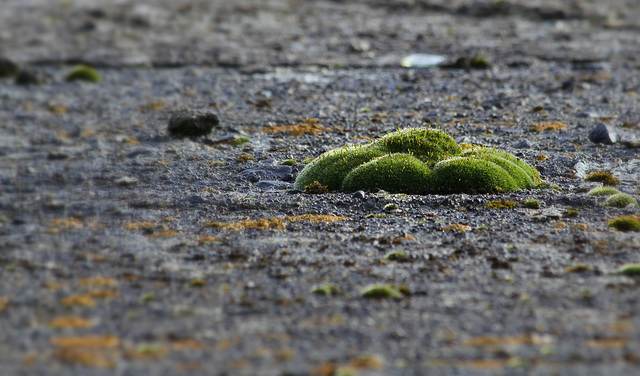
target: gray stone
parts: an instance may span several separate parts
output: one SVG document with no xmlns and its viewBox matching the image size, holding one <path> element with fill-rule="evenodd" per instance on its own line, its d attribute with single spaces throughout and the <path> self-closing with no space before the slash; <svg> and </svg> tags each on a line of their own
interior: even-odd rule
<svg viewBox="0 0 640 376">
<path fill-rule="evenodd" d="M 519 149 L 528 149 L 532 147 L 532 145 L 529 141 L 525 139 L 513 145 L 514 148 Z"/>
<path fill-rule="evenodd" d="M 615 132 L 612 127 L 608 126 L 603 123 L 600 123 L 593 129 L 589 133 L 589 138 L 592 142 L 597 143 L 610 144 L 614 144 L 617 140 L 617 136 Z"/>
<path fill-rule="evenodd" d="M 260 180 L 255 186 L 263 190 L 287 190 L 292 189 L 293 184 L 287 182 L 275 180 Z"/>
<path fill-rule="evenodd" d="M 249 169 L 242 171 L 239 175 L 241 178 L 246 179 L 252 182 L 257 182 L 261 180 L 271 180 L 288 181 L 293 180 L 292 170 L 293 172 L 292 166 L 282 165 L 277 165 L 275 166 L 261 166 Z"/>
</svg>

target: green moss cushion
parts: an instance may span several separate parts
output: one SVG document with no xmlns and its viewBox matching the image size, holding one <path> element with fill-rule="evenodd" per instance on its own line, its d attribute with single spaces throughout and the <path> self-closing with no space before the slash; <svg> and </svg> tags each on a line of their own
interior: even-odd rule
<svg viewBox="0 0 640 376">
<path fill-rule="evenodd" d="M 317 181 L 331 190 L 341 190 L 347 192 L 362 190 L 372 191 L 382 189 L 391 193 L 425 194 L 476 193 L 502 192 L 534 187 L 540 180 L 539 173 L 532 167 L 511 154 L 491 148 L 475 147 L 464 150 L 447 134 L 439 130 L 427 128 L 403 129 L 389 134 L 368 144 L 356 146 L 348 146 L 325 153 L 305 167 L 296 180 L 293 188 L 303 190 L 305 186 Z"/>
</svg>

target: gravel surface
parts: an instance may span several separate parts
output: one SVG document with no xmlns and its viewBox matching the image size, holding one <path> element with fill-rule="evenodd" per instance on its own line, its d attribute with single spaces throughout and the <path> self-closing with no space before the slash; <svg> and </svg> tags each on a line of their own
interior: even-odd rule
<svg viewBox="0 0 640 376">
<path fill-rule="evenodd" d="M 640 195 L 640 38 L 640 7 L 633 1 L 478 1 L 463 0 L 331 1 L 277 1 L 118 2 L 29 0 L 0 2 L 0 54 L 38 76 L 39 85 L 19 85 L 10 77 L 0 82 L 0 375 L 310 375 L 628 375 L 640 372 L 640 306 L 637 277 L 612 273 L 627 263 L 640 263 L 640 233 L 615 231 L 606 224 L 615 217 L 640 215 L 637 205 L 620 208 L 602 206 L 606 198 L 586 193 L 601 183 L 584 181 L 590 173 L 606 171 L 621 180 L 616 189 L 637 199 Z M 296 176 L 308 160 L 341 145 L 367 142 L 399 128 L 431 125 L 447 132 L 459 142 L 491 146 L 519 156 L 538 169 L 548 186 L 500 195 L 393 195 L 381 192 L 311 194 L 291 189 Z M 172 115 L 192 113 L 220 119 L 208 135 L 189 137 L 167 131 Z M 416 53 L 442 54 L 447 63 L 432 68 L 400 67 L 401 58 Z M 101 82 L 64 81 L 65 74 L 78 62 L 97 68 Z M 373 284 L 387 284 L 397 297 L 365 298 L 362 290 Z M 529 199 L 539 200 L 540 208 L 524 207 Z M 476 57 L 489 67 L 470 64 Z"/>
</svg>

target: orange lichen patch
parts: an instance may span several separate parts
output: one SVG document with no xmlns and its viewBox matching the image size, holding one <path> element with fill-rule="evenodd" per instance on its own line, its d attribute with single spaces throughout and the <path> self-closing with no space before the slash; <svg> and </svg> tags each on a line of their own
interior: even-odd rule
<svg viewBox="0 0 640 376">
<path fill-rule="evenodd" d="M 332 376 L 335 374 L 336 368 L 336 364 L 334 363 L 325 363 L 311 368 L 310 373 L 311 375 L 326 376 Z"/>
<path fill-rule="evenodd" d="M 274 358 L 279 361 L 285 361 L 290 360 L 295 358 L 295 351 L 291 349 L 277 349 L 274 354 Z"/>
<path fill-rule="evenodd" d="M 249 360 L 242 358 L 241 359 L 237 359 L 229 361 L 227 364 L 229 367 L 234 368 L 243 368 L 249 366 L 250 364 Z"/>
<path fill-rule="evenodd" d="M 63 287 L 64 284 L 62 283 L 50 281 L 45 281 L 43 285 L 44 285 L 45 288 L 55 291 L 58 290 Z"/>
<path fill-rule="evenodd" d="M 162 102 L 156 101 L 152 101 L 140 107 L 139 110 L 144 112 L 157 111 L 161 110 L 165 108 L 165 106 Z"/>
<path fill-rule="evenodd" d="M 108 368 L 114 368 L 116 365 L 115 355 L 111 352 L 103 352 L 73 347 L 63 347 L 55 350 L 53 355 L 60 360 L 66 363 L 79 365 L 87 367 Z"/>
<path fill-rule="evenodd" d="M 43 231 L 46 233 L 55 234 L 66 230 L 83 228 L 85 226 L 84 222 L 76 218 L 66 218 L 62 219 L 55 219 L 48 223 L 48 228 Z"/>
<path fill-rule="evenodd" d="M 324 131 L 331 130 L 331 128 L 326 128 L 318 124 L 318 120 L 309 118 L 302 118 L 298 124 L 281 126 L 274 126 L 263 128 L 262 132 L 269 133 L 290 132 L 292 136 L 298 136 L 306 134 L 316 134 Z"/>
<path fill-rule="evenodd" d="M 174 230 L 167 230 L 159 232 L 150 235 L 151 238 L 165 237 L 176 236 L 180 234 L 178 231 Z"/>
<path fill-rule="evenodd" d="M 205 223 L 206 228 L 207 227 L 230 228 L 235 230 L 252 229 L 263 229 L 274 228 L 285 229 L 284 222 L 310 221 L 315 222 L 333 222 L 346 220 L 346 217 L 330 215 L 326 215 L 304 214 L 305 215 L 289 216 L 282 218 L 275 217 L 271 219 L 263 218 L 256 220 L 252 220 L 248 219 L 240 222 L 227 223 L 219 222 L 209 222 Z"/>
<path fill-rule="evenodd" d="M 392 239 L 392 244 L 400 244 L 404 241 L 415 241 L 416 239 L 415 237 L 411 235 L 406 235 L 408 236 L 394 237 Z"/>
<path fill-rule="evenodd" d="M 538 345 L 547 345 L 551 344 L 551 340 L 548 338 L 536 335 L 522 335 L 524 336 L 512 337 L 503 337 L 487 336 L 470 338 L 462 342 L 461 345 L 466 346 L 491 347 L 506 346 Z"/>
<path fill-rule="evenodd" d="M 256 220 L 247 219 L 240 222 L 227 223 L 221 222 L 209 222 L 205 223 L 205 227 L 229 228 L 234 230 L 255 229 L 263 229 L 274 228 L 284 229 L 285 227 L 282 218 L 277 218 L 269 219 L 265 218 L 261 218 Z"/>
<path fill-rule="evenodd" d="M 157 224 L 153 222 L 129 222 L 122 224 L 125 229 L 133 231 L 141 229 L 146 229 L 153 228 L 157 226 Z"/>
<path fill-rule="evenodd" d="M 63 328 L 88 328 L 94 325 L 93 324 L 92 320 L 80 317 L 74 316 L 63 316 L 52 319 L 49 323 L 49 326 L 56 329 Z"/>
<path fill-rule="evenodd" d="M 128 136 L 127 136 L 122 139 L 122 143 L 126 143 L 134 145 L 137 145 L 141 142 L 132 137 Z"/>
<path fill-rule="evenodd" d="M 567 124 L 556 121 L 551 121 L 553 122 L 539 122 L 533 123 L 530 125 L 529 130 L 535 132 L 550 131 L 554 131 L 562 129 L 567 128 Z"/>
<path fill-rule="evenodd" d="M 5 297 L 0 297 L 0 312 L 4 311 L 8 305 L 9 299 Z"/>
<path fill-rule="evenodd" d="M 113 278 L 107 277 L 94 277 L 90 278 L 86 278 L 80 279 L 79 284 L 82 286 L 94 287 L 109 286 L 114 286 L 118 285 L 119 281 Z"/>
<path fill-rule="evenodd" d="M 150 360 L 161 357 L 165 356 L 169 353 L 169 349 L 163 345 L 151 344 L 144 344 L 136 347 L 132 349 L 125 350 L 124 355 L 129 358 L 133 359 L 144 360 Z"/>
<path fill-rule="evenodd" d="M 82 348 L 105 349 L 115 348 L 121 345 L 118 337 L 111 335 L 106 335 L 104 336 L 65 336 L 55 337 L 51 339 L 52 345 L 56 347 L 63 347 L 70 348 L 77 347 Z"/>
<path fill-rule="evenodd" d="M 627 344 L 628 340 L 625 338 L 613 338 L 609 339 L 591 339 L 586 341 L 587 347 L 610 348 L 618 349 L 622 348 Z"/>
<path fill-rule="evenodd" d="M 87 295 L 93 298 L 101 299 L 105 299 L 115 297 L 120 295 L 120 292 L 117 290 L 92 290 L 94 291 L 90 291 L 85 295 Z"/>
<path fill-rule="evenodd" d="M 93 307 L 98 303 L 90 295 L 84 294 L 76 295 L 63 298 L 60 301 L 62 305 L 67 306 L 72 306 Z"/>
<path fill-rule="evenodd" d="M 453 230 L 462 231 L 467 231 L 471 229 L 471 227 L 467 225 L 459 224 L 453 224 L 443 228 L 443 231 L 449 231 Z"/>
<path fill-rule="evenodd" d="M 624 334 L 632 332 L 635 330 L 635 325 L 632 321 L 626 320 L 621 320 L 612 323 L 606 326 L 605 329 L 607 331 L 619 334 Z"/>
<path fill-rule="evenodd" d="M 32 352 L 29 353 L 23 356 L 22 360 L 22 364 L 25 365 L 30 365 L 34 363 L 38 360 L 38 353 Z"/>
<path fill-rule="evenodd" d="M 60 105 L 49 106 L 49 111 L 53 114 L 62 114 L 67 113 L 68 110 L 67 107 Z"/>
<path fill-rule="evenodd" d="M 303 214 L 305 215 L 290 216 L 286 216 L 283 221 L 292 222 L 301 221 L 324 222 L 331 222 L 342 221 L 348 219 L 348 218 L 341 216 L 327 215 Z"/>
<path fill-rule="evenodd" d="M 582 81 L 590 82 L 594 82 L 602 80 L 609 80 L 612 78 L 610 74 L 606 73 L 599 73 L 597 74 L 585 74 L 580 77 Z"/>
<path fill-rule="evenodd" d="M 201 342 L 191 339 L 185 339 L 181 340 L 172 341 L 171 346 L 173 350 L 201 350 L 207 348 L 207 345 Z"/>
<path fill-rule="evenodd" d="M 380 357 L 376 355 L 364 355 L 351 360 L 347 363 L 346 367 L 356 370 L 375 369 L 380 368 L 384 366 L 384 360 Z"/>
<path fill-rule="evenodd" d="M 196 242 L 201 243 L 209 243 L 214 242 L 218 240 L 218 238 L 213 236 L 207 236 L 203 237 L 196 239 Z"/>
</svg>

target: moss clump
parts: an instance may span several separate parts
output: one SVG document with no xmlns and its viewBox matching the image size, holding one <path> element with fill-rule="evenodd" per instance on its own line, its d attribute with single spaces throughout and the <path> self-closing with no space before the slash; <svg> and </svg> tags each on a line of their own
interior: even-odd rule
<svg viewBox="0 0 640 376">
<path fill-rule="evenodd" d="M 251 142 L 251 141 L 248 137 L 242 136 L 238 136 L 240 137 L 236 137 L 230 144 L 235 147 L 237 147 L 249 142 Z"/>
<path fill-rule="evenodd" d="M 310 292 L 313 294 L 322 295 L 334 295 L 338 293 L 338 289 L 337 288 L 334 284 L 330 283 L 325 283 L 327 284 L 319 285 L 315 285 L 311 288 Z"/>
<path fill-rule="evenodd" d="M 489 201 L 486 207 L 489 209 L 495 210 L 500 209 L 512 209 L 516 207 L 517 203 L 512 201 Z"/>
<path fill-rule="evenodd" d="M 283 165 L 293 166 L 294 165 L 298 163 L 293 159 L 287 159 L 285 160 L 284 160 L 280 163 Z"/>
<path fill-rule="evenodd" d="M 324 185 L 323 185 L 317 181 L 314 181 L 304 187 L 304 191 L 309 194 L 323 194 L 328 192 L 328 187 Z"/>
<path fill-rule="evenodd" d="M 640 264 L 626 264 L 617 270 L 612 273 L 615 274 L 620 274 L 630 276 L 640 276 Z"/>
<path fill-rule="evenodd" d="M 329 190 L 341 190 L 347 192 L 382 189 L 391 193 L 425 194 L 440 193 L 479 193 L 502 192 L 525 188 L 534 188 L 541 178 L 535 169 L 512 155 L 495 149 L 480 147 L 461 148 L 450 136 L 440 130 L 425 128 L 415 128 L 402 130 L 388 134 L 368 144 L 355 146 L 347 146 L 327 152 L 316 159 L 305 167 L 296 180 L 293 188 L 300 189 L 316 180 L 327 186 Z"/>
<path fill-rule="evenodd" d="M 617 194 L 621 192 L 615 188 L 608 186 L 604 186 L 606 187 L 597 187 L 590 190 L 587 194 L 591 196 L 609 196 Z"/>
<path fill-rule="evenodd" d="M 598 172 L 594 172 L 587 175 L 584 180 L 594 182 L 600 182 L 606 185 L 610 186 L 614 185 L 618 185 L 621 183 L 620 179 L 616 178 L 609 172 L 603 171 Z"/>
<path fill-rule="evenodd" d="M 373 284 L 367 286 L 361 290 L 360 295 L 364 298 L 368 298 L 381 299 L 386 298 L 399 299 L 403 298 L 403 295 L 398 289 L 391 285 L 385 284 Z"/>
<path fill-rule="evenodd" d="M 608 222 L 607 227 L 613 228 L 620 231 L 627 232 L 640 232 L 640 217 L 634 216 L 623 216 L 625 217 L 620 217 L 612 219 Z"/>
<path fill-rule="evenodd" d="M 631 204 L 638 206 L 638 202 L 631 196 L 627 194 L 622 193 L 618 193 L 608 197 L 604 204 L 606 206 L 621 208 L 623 208 Z"/>
<path fill-rule="evenodd" d="M 91 67 L 84 65 L 77 65 L 70 70 L 65 76 L 65 81 L 77 81 L 77 80 L 90 82 L 97 83 L 101 81 L 101 76 L 96 70 Z"/>
<path fill-rule="evenodd" d="M 408 255 L 405 253 L 401 251 L 393 251 L 389 253 L 385 256 L 386 260 L 401 262 L 406 262 L 410 260 Z"/>
<path fill-rule="evenodd" d="M 400 209 L 398 208 L 400 207 L 396 204 L 394 203 L 391 203 L 387 204 L 382 208 L 386 211 L 392 211 Z"/>
<path fill-rule="evenodd" d="M 524 201 L 523 206 L 526 208 L 532 209 L 536 209 L 540 208 L 541 204 L 542 203 L 538 200 L 534 199 L 528 199 Z"/>
</svg>

